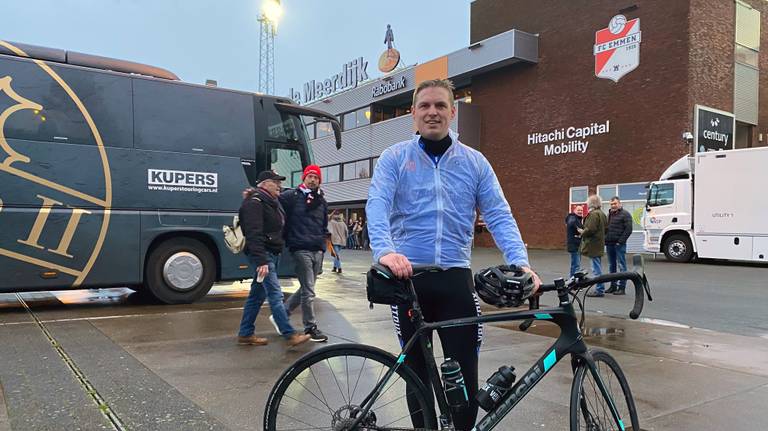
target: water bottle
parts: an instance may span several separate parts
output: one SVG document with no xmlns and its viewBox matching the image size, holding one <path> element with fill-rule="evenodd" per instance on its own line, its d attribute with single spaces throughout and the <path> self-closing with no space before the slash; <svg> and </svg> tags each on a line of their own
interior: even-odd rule
<svg viewBox="0 0 768 431">
<path fill-rule="evenodd" d="M 514 371 L 514 367 L 502 366 L 494 373 L 478 391 L 476 398 L 479 406 L 486 411 L 489 411 L 495 407 L 505 393 L 510 389 L 516 378 Z"/>
<path fill-rule="evenodd" d="M 447 357 L 445 361 L 441 365 L 442 380 L 445 394 L 449 406 L 455 409 L 463 407 L 468 404 L 468 396 L 466 387 L 459 363 Z"/>
</svg>

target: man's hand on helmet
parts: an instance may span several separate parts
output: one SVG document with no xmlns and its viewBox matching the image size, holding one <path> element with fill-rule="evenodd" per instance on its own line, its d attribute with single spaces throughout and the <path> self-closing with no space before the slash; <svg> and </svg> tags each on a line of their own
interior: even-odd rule
<svg viewBox="0 0 768 431">
<path fill-rule="evenodd" d="M 530 268 L 526 266 L 523 266 L 519 268 L 523 271 L 531 274 L 533 278 L 534 284 L 534 286 L 531 292 L 531 296 L 537 295 L 538 294 L 538 290 L 542 283 L 538 275 Z"/>
</svg>

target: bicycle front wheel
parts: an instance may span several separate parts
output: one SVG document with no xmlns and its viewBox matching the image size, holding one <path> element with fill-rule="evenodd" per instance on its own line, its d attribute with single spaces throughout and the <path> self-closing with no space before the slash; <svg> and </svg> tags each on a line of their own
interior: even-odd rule
<svg viewBox="0 0 768 431">
<path fill-rule="evenodd" d="M 596 349 L 590 351 L 601 379 L 617 410 L 622 421 L 620 425 L 616 423 L 612 415 L 608 402 L 601 392 L 595 379 L 586 363 L 582 363 L 576 370 L 571 392 L 570 409 L 570 431 L 609 431 L 640 430 L 634 401 L 625 375 L 614 358 L 606 352 Z"/>
<path fill-rule="evenodd" d="M 361 404 L 371 396 L 377 384 L 386 373 L 396 365 L 396 357 L 378 348 L 357 344 L 336 344 L 319 349 L 304 356 L 282 374 L 269 396 L 265 410 L 264 427 L 267 431 L 327 430 L 336 431 L 349 430 L 352 422 L 361 415 Z M 436 420 L 432 395 L 412 370 L 403 364 L 385 385 L 358 429 L 364 430 L 388 430 L 437 429 Z"/>
</svg>

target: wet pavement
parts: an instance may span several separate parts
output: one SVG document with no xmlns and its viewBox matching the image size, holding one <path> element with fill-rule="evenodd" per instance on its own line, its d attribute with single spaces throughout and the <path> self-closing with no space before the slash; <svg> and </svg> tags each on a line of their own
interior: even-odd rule
<svg viewBox="0 0 768 431">
<path fill-rule="evenodd" d="M 262 430 L 264 405 L 269 391 L 282 371 L 303 354 L 320 346 L 310 343 L 289 349 L 267 321 L 268 309 L 264 308 L 257 321 L 257 335 L 269 338 L 268 347 L 236 346 L 235 337 L 248 284 L 218 284 L 207 297 L 195 304 L 174 306 L 154 305 L 127 289 L 0 294 L 0 427 L 0 431 L 40 429 Z M 640 322 L 625 319 L 631 305 L 631 296 L 589 300 L 585 330 L 587 344 L 607 350 L 617 358 L 630 381 L 644 430 L 747 430 L 768 420 L 768 348 L 764 267 L 711 265 L 677 265 L 651 260 L 646 263 L 656 301 L 648 304 Z M 367 307 L 362 279 L 371 255 L 347 250 L 344 275 L 331 274 L 329 265 L 318 282 L 316 307 L 321 329 L 330 336 L 329 343 L 362 342 L 396 353 L 399 349 L 386 306 Z M 567 430 L 571 373 L 569 361 L 561 361 L 502 423 L 498 430 Z M 501 365 L 514 365 L 521 373 L 552 344 L 558 328 L 542 322 L 521 333 L 514 324 L 486 325 L 479 372 L 483 380 Z M 566 253 L 533 251 L 532 262 L 545 279 L 551 279 L 568 266 Z M 473 262 L 475 269 L 500 262 L 498 253 L 478 249 Z M 730 301 L 724 301 L 716 293 L 723 289 L 723 279 L 731 279 Z M 282 280 L 287 293 L 297 287 L 296 281 Z M 721 303 L 697 305 L 710 294 Z M 293 316 L 294 325 L 300 325 L 300 316 Z M 484 313 L 496 311 L 485 306 Z"/>
</svg>

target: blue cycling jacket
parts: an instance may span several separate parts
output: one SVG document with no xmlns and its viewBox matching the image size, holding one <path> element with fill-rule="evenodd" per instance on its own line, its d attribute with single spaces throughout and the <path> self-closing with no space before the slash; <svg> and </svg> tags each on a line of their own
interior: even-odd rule
<svg viewBox="0 0 768 431">
<path fill-rule="evenodd" d="M 492 167 L 481 153 L 459 142 L 457 133 L 449 131 L 453 143 L 436 164 L 419 145 L 419 136 L 415 134 L 411 140 L 398 143 L 386 149 L 377 161 L 371 183 L 366 208 L 369 234 L 374 262 L 389 253 L 396 252 L 404 255 L 414 264 L 469 268 L 476 210 L 479 209 L 498 247 L 502 250 L 507 264 L 529 266 L 527 253 L 518 228 Z"/>
</svg>

